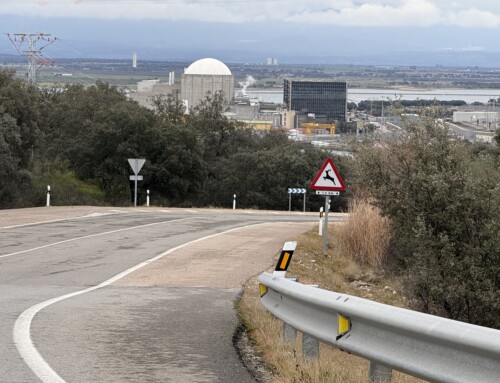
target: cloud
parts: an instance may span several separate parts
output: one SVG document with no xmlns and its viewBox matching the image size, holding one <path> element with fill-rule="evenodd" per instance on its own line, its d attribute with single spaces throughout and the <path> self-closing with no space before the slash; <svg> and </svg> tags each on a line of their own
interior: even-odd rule
<svg viewBox="0 0 500 383">
<path fill-rule="evenodd" d="M 303 14 L 293 15 L 286 18 L 286 20 L 296 22 L 331 24 L 345 26 L 366 26 L 389 27 L 424 26 L 430 26 L 438 24 L 442 19 L 441 13 L 437 7 L 428 0 L 407 0 L 398 5 L 380 4 L 376 3 L 372 4 L 368 3 L 348 6 L 340 9 L 334 8 L 320 12 L 307 12 Z"/>
<path fill-rule="evenodd" d="M 450 15 L 447 19 L 447 24 L 456 26 L 465 27 L 475 27 L 498 28 L 500 25 L 500 15 L 495 14 L 491 12 L 478 10 L 478 9 L 473 8 L 471 9 L 457 12 Z"/>
<path fill-rule="evenodd" d="M 486 50 L 485 47 L 479 46 L 465 46 L 467 47 L 453 48 L 449 47 L 441 49 L 444 51 L 455 52 L 482 52 Z"/>
<path fill-rule="evenodd" d="M 263 0 L 230 1 L 212 0 L 142 0 L 104 0 L 100 2 L 95 0 L 82 0 L 78 2 L 67 0 L 41 0 L 37 2 L 24 0 L 0 0 L 0 14 L 5 14 L 46 18 L 59 17 L 138 20 L 183 20 L 232 23 L 253 22 L 279 22 L 283 21 L 300 25 L 319 24 L 339 26 L 370 27 L 424 27 L 440 25 L 463 27 L 481 27 L 496 28 L 500 26 L 500 6 L 485 0 L 476 0 L 475 7 L 471 7 L 469 0 L 456 0 L 452 3 L 442 0 Z"/>
</svg>

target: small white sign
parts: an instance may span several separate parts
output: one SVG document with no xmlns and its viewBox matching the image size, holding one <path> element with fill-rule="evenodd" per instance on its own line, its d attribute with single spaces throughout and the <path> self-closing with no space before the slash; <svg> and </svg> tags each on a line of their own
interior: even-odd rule
<svg viewBox="0 0 500 383">
<path fill-rule="evenodd" d="M 316 190 L 316 195 L 332 195 L 336 196 L 340 195 L 340 192 L 336 191 L 330 191 L 320 190 Z"/>
<path fill-rule="evenodd" d="M 136 181 L 134 180 L 141 181 L 143 180 L 143 176 L 141 175 L 131 175 L 130 178 L 131 181 Z"/>
</svg>

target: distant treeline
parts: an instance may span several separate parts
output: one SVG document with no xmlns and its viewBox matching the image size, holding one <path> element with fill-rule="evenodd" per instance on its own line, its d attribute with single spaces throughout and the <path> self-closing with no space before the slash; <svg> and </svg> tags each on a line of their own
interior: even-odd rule
<svg viewBox="0 0 500 383">
<path fill-rule="evenodd" d="M 405 108 L 407 109 L 438 106 L 443 108 L 456 107 L 467 105 L 466 101 L 460 100 L 441 101 L 435 100 L 396 100 L 392 101 L 386 100 L 387 101 L 377 100 L 364 100 L 357 103 L 349 101 L 347 107 L 349 111 L 356 111 L 366 112 L 376 116 L 381 116 L 383 109 L 386 114 L 392 107 Z"/>
</svg>

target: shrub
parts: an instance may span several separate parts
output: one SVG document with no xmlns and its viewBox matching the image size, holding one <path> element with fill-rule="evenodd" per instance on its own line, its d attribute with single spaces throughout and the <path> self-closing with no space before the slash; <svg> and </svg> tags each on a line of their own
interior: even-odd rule
<svg viewBox="0 0 500 383">
<path fill-rule="evenodd" d="M 339 240 L 341 255 L 352 259 L 361 264 L 368 265 L 373 267 L 380 268 L 387 256 L 388 248 L 390 240 L 389 223 L 388 218 L 381 216 L 380 209 L 371 204 L 366 200 L 354 199 L 348 204 L 349 217 L 346 223 L 342 228 Z"/>
</svg>

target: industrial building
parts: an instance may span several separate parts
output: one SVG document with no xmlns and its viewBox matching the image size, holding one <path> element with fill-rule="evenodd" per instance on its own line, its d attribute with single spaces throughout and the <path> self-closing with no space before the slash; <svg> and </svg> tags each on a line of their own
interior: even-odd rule
<svg viewBox="0 0 500 383">
<path fill-rule="evenodd" d="M 347 83 L 343 81 L 294 80 L 290 79 L 284 79 L 284 103 L 287 110 L 291 111 L 295 111 L 295 128 L 299 128 L 301 124 L 314 122 L 316 123 L 331 124 L 337 121 L 346 121 L 347 107 Z"/>
<path fill-rule="evenodd" d="M 228 103 L 231 103 L 234 97 L 234 77 L 228 67 L 220 61 L 212 58 L 204 58 L 193 63 L 183 72 L 181 80 L 181 96 L 182 100 L 186 100 L 189 108 L 197 105 L 201 101 L 206 98 L 207 92 L 213 93 L 222 91 Z"/>
<path fill-rule="evenodd" d="M 153 96 L 171 94 L 175 97 L 182 100 L 188 109 L 199 104 L 199 102 L 206 98 L 208 92 L 213 93 L 222 91 L 229 105 L 234 99 L 234 77 L 228 67 L 220 61 L 212 58 L 206 58 L 194 62 L 186 69 L 182 75 L 180 84 L 175 82 L 175 72 L 169 72 L 168 77 L 168 82 L 162 82 L 158 79 L 148 80 L 144 80 L 138 83 L 136 92 L 131 92 L 129 96 L 132 99 L 147 107 L 152 107 L 151 100 Z"/>
</svg>

